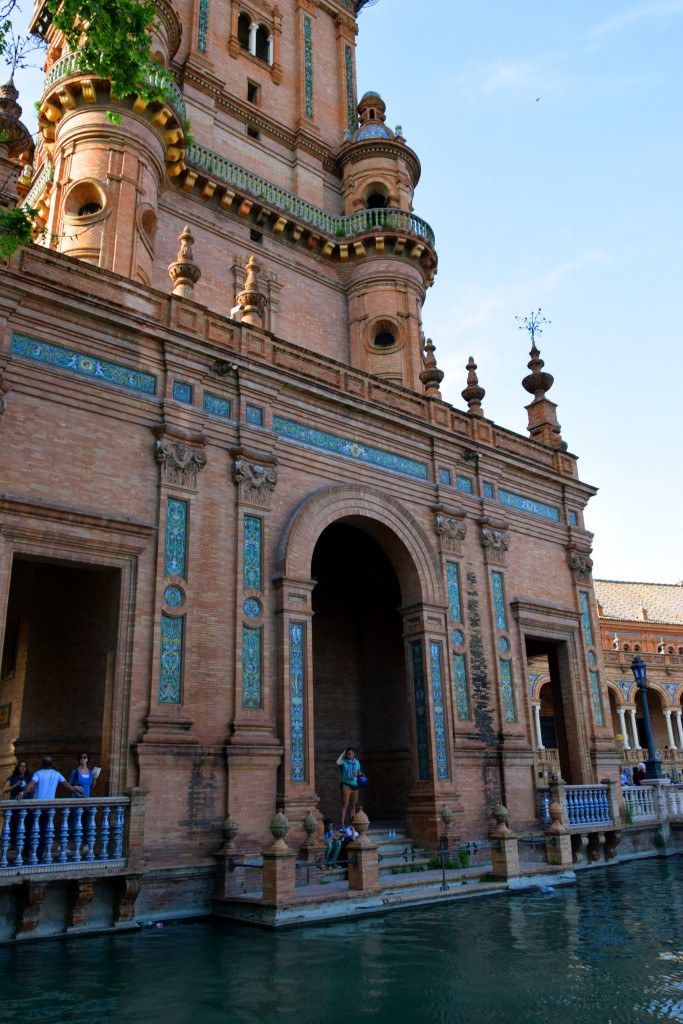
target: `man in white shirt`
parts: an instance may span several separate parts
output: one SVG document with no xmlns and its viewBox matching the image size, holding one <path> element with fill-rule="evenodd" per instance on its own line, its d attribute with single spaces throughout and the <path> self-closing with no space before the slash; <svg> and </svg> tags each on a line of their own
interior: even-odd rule
<svg viewBox="0 0 683 1024">
<path fill-rule="evenodd" d="M 55 798 L 57 786 L 61 783 L 71 792 L 77 795 L 82 795 L 82 786 L 71 786 L 61 774 L 52 767 L 53 761 L 51 757 L 47 756 L 42 759 L 42 768 L 35 772 L 24 791 L 19 794 L 20 798 L 33 794 L 33 798 L 37 800 L 50 800 Z"/>
<path fill-rule="evenodd" d="M 24 791 L 20 792 L 18 799 L 33 795 L 35 800 L 54 800 L 59 783 L 63 785 L 73 794 L 77 796 L 82 795 L 82 787 L 70 785 L 60 773 L 52 767 L 53 761 L 52 757 L 47 756 L 42 759 L 42 768 L 35 772 Z M 46 847 L 46 829 L 48 816 L 46 811 L 41 811 L 39 820 L 40 838 L 36 851 L 37 858 L 41 863 Z"/>
</svg>

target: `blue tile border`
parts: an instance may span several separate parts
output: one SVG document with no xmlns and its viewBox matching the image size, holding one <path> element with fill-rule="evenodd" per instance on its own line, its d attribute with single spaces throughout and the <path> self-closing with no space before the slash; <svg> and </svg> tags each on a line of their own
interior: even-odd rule
<svg viewBox="0 0 683 1024">
<path fill-rule="evenodd" d="M 559 522 L 560 518 L 560 513 L 559 508 L 536 501 L 503 489 L 499 488 L 498 493 L 498 502 L 512 508 L 532 514 L 552 521 Z"/>
<path fill-rule="evenodd" d="M 128 367 L 95 358 L 82 353 L 15 334 L 13 334 L 11 344 L 12 353 L 35 361 L 93 379 L 100 383 L 120 386 L 152 397 L 156 391 L 156 377 Z"/>
<path fill-rule="evenodd" d="M 427 465 L 404 457 L 345 438 L 318 430 L 280 417 L 273 417 L 273 429 L 276 434 L 289 439 L 333 454 L 350 458 L 419 479 L 427 480 L 428 474 Z"/>
</svg>

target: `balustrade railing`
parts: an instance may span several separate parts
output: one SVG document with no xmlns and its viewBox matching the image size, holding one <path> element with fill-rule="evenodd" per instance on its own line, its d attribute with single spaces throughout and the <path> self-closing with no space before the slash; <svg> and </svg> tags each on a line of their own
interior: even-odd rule
<svg viewBox="0 0 683 1024">
<path fill-rule="evenodd" d="M 567 811 L 570 827 L 577 826 L 587 826 L 603 824 L 612 824 L 613 820 L 610 811 L 607 785 L 567 785 L 566 790 Z"/>
<path fill-rule="evenodd" d="M 116 796 L 85 799 L 76 799 L 5 801 L 0 802 L 0 811 L 3 820 L 0 835 L 0 877 L 20 873 L 41 873 L 78 868 L 86 871 L 122 866 L 126 864 L 125 836 L 126 820 L 130 801 L 129 797 Z"/>
<path fill-rule="evenodd" d="M 45 185 L 53 180 L 54 176 L 54 165 L 47 160 L 40 174 L 32 185 L 27 195 L 21 204 L 22 208 L 33 209 Z"/>
<path fill-rule="evenodd" d="M 404 232 L 423 238 L 431 247 L 435 247 L 435 236 L 429 225 L 409 211 L 385 208 L 364 210 L 348 215 L 333 215 L 298 196 L 249 171 L 230 160 L 196 143 L 192 143 L 187 154 L 188 163 L 206 171 L 214 177 L 245 191 L 280 211 L 290 214 L 330 236 L 334 236 L 342 240 L 380 229 Z"/>
<path fill-rule="evenodd" d="M 627 818 L 631 818 L 633 822 L 657 819 L 659 810 L 656 798 L 656 788 L 651 786 L 622 786 L 622 792 Z"/>
<path fill-rule="evenodd" d="M 82 58 L 82 51 L 76 50 L 66 54 L 57 61 L 50 69 L 44 80 L 43 97 L 47 95 L 56 82 L 78 73 L 87 73 L 88 69 Z M 170 79 L 166 70 L 153 62 L 149 67 L 146 77 L 149 84 L 162 90 L 166 98 L 181 116 L 181 120 L 185 118 L 186 112 L 182 93 L 174 81 Z"/>
</svg>

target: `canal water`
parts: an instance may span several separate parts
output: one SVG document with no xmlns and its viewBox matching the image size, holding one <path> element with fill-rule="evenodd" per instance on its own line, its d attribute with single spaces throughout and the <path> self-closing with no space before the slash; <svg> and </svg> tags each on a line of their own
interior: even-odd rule
<svg viewBox="0 0 683 1024">
<path fill-rule="evenodd" d="M 683 1021 L 683 856 L 582 872 L 577 886 L 476 900 L 343 923 L 274 933 L 220 923 L 165 924 L 126 934 L 44 942 L 0 949 L 0 1021 L 4 1024 L 246 1024 L 338 1024 L 369 1020 L 381 1024 L 533 1024 L 638 1024 L 655 1021 Z"/>
</svg>

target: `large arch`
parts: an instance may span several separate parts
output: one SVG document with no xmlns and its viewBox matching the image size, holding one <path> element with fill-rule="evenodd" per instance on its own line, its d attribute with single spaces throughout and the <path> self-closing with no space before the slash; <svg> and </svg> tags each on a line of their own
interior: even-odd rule
<svg viewBox="0 0 683 1024">
<path fill-rule="evenodd" d="M 350 741 L 366 742 L 368 758 L 377 786 L 372 795 L 374 820 L 395 816 L 405 820 L 413 836 L 425 842 L 436 843 L 438 818 L 443 801 L 455 797 L 451 755 L 452 731 L 451 684 L 448 654 L 447 601 L 441 563 L 424 529 L 401 503 L 376 489 L 360 485 L 326 487 L 312 494 L 297 508 L 282 535 L 278 551 L 277 611 L 280 658 L 279 694 L 280 732 L 285 747 L 278 798 L 293 819 L 314 804 L 330 814 L 333 758 L 329 742 L 323 742 L 326 722 L 331 733 L 337 732 L 335 676 L 339 694 L 347 693 L 347 702 L 338 706 Z M 361 601 L 345 600 L 329 587 L 340 566 L 349 570 L 337 552 L 347 550 L 349 565 L 356 555 L 348 540 L 353 533 L 366 535 L 361 547 L 378 568 L 378 608 L 363 616 Z M 400 736 L 395 743 L 383 743 L 381 732 L 362 717 L 369 703 L 378 715 L 401 715 Z M 366 657 L 368 622 L 383 622 L 388 669 L 378 669 L 377 653 Z M 401 806 L 387 794 L 391 784 L 384 776 L 401 761 L 394 774 L 403 795 Z M 321 625 L 340 658 L 321 657 Z M 325 602 L 316 609 L 314 591 L 320 595 L 326 578 Z M 390 628 L 381 608 L 395 619 Z M 392 573 L 397 586 L 390 598 Z M 330 545 L 330 530 L 340 543 Z M 389 568 L 381 571 L 382 556 Z M 341 641 L 333 635 L 337 627 Z"/>
<path fill-rule="evenodd" d="M 375 489 L 362 485 L 342 485 L 323 488 L 304 500 L 292 517 L 282 536 L 278 554 L 279 575 L 291 579 L 309 579 L 314 547 L 323 530 L 334 522 L 341 521 L 358 526 L 375 539 L 386 552 L 393 564 L 401 584 L 403 604 L 407 605 L 418 602 L 436 605 L 445 605 L 444 583 L 437 556 L 425 532 L 414 517 L 398 501 Z"/>
</svg>

